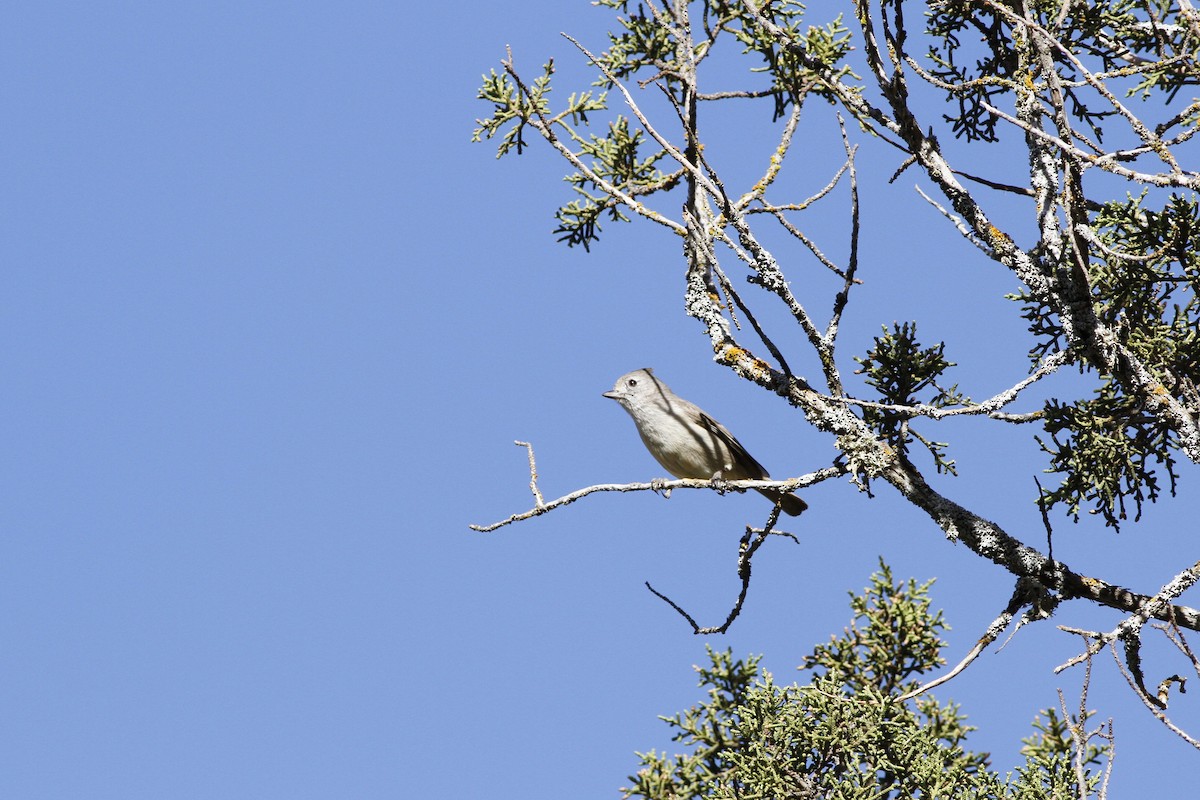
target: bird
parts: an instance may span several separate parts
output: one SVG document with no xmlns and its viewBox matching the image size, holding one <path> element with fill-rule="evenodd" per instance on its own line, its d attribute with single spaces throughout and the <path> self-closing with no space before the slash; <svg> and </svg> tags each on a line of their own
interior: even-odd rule
<svg viewBox="0 0 1200 800">
<path fill-rule="evenodd" d="M 602 393 L 604 397 L 617 401 L 633 419 L 642 441 L 653 457 L 675 478 L 711 480 L 768 480 L 770 476 L 764 467 L 750 455 L 732 433 L 697 406 L 673 393 L 648 367 L 628 373 L 619 378 L 611 391 Z M 807 508 L 807 503 L 795 494 L 769 489 L 756 489 L 789 515 L 797 516 Z"/>
</svg>

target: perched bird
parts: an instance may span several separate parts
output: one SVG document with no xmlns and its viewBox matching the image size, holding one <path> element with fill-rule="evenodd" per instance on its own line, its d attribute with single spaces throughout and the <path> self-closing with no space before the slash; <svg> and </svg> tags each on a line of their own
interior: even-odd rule
<svg viewBox="0 0 1200 800">
<path fill-rule="evenodd" d="M 731 433 L 694 404 L 676 395 L 647 368 L 631 372 L 618 379 L 612 391 L 603 393 L 604 397 L 616 400 L 632 417 L 643 442 L 653 457 L 674 477 L 685 479 L 720 480 L 767 480 L 770 476 Z M 792 516 L 798 515 L 807 508 L 807 503 L 794 494 L 786 494 L 778 490 L 758 489 L 760 493 L 780 505 L 783 511 Z"/>
</svg>

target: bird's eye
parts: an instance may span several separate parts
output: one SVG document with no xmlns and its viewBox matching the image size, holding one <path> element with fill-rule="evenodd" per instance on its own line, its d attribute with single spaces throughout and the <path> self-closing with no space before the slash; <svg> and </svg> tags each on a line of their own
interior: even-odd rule
<svg viewBox="0 0 1200 800">
<path fill-rule="evenodd" d="M 630 379 L 627 383 L 628 387 L 633 387 L 637 385 L 637 380 L 635 379 Z"/>
</svg>

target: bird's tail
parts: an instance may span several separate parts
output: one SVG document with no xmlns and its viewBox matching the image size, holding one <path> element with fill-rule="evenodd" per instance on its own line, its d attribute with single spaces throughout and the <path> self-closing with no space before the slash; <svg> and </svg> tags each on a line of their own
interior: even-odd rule
<svg viewBox="0 0 1200 800">
<path fill-rule="evenodd" d="M 795 494 L 782 494 L 781 492 L 768 490 L 757 490 L 763 495 L 773 502 L 779 504 L 783 512 L 791 516 L 797 516 L 809 507 L 806 502 Z"/>
</svg>

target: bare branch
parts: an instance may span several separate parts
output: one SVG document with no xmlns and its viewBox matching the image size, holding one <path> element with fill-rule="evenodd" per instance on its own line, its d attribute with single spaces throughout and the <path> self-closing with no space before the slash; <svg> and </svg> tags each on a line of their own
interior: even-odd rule
<svg viewBox="0 0 1200 800">
<path fill-rule="evenodd" d="M 1005 630 L 1022 607 L 1032 604 L 1041 588 L 1028 581 L 1020 580 L 1005 610 L 990 623 L 984 633 L 958 664 L 947 673 L 898 698 L 898 702 L 904 702 L 948 682 L 963 672 Z"/>
<path fill-rule="evenodd" d="M 1055 673 L 1059 673 L 1070 667 L 1074 666 L 1099 652 L 1104 646 L 1120 639 L 1129 642 L 1136 640 L 1138 632 L 1151 617 L 1175 622 L 1170 601 L 1178 597 L 1200 579 L 1200 560 L 1178 574 L 1152 597 L 1143 597 L 1138 604 L 1137 612 L 1125 620 L 1110 632 L 1103 634 L 1093 634 L 1094 641 L 1084 653 L 1055 668 Z M 1186 627 L 1197 629 L 1193 624 Z"/>
<path fill-rule="evenodd" d="M 781 205 L 769 204 L 762 198 L 763 191 L 773 181 L 782 165 L 782 156 L 783 142 L 772 159 L 771 170 L 755 185 L 755 189 L 745 195 L 732 205 L 737 209 L 748 213 L 773 213 L 779 211 L 800 211 L 804 210 L 823 198 L 836 187 L 841 178 L 851 167 L 851 158 L 847 159 L 823 188 L 803 201 Z M 785 130 L 785 141 L 790 142 L 794 127 L 793 120 L 799 118 L 795 115 L 789 119 L 790 130 Z M 758 200 L 764 208 L 758 209 L 747 208 L 752 200 Z M 793 107 L 794 112 L 799 109 L 799 104 Z"/>
<path fill-rule="evenodd" d="M 1165 727 L 1173 732 L 1194 748 L 1200 750 L 1200 742 L 1175 724 L 1168 718 L 1156 698 L 1151 697 L 1128 670 L 1117 652 L 1115 641 L 1110 643 L 1110 649 L 1117 667 L 1131 688 L 1154 717 L 1160 721 Z"/>
<path fill-rule="evenodd" d="M 1078 225 L 1075 230 L 1079 236 L 1108 257 L 1124 261 L 1143 262 L 1149 262 L 1160 258 L 1164 251 L 1174 243 L 1170 241 L 1162 248 L 1147 254 L 1134 254 L 1126 252 L 1119 252 L 1107 246 L 1099 240 L 1092 228 L 1086 225 Z"/>
<path fill-rule="evenodd" d="M 846 280 L 846 273 L 829 260 L 819 248 L 802 232 L 786 219 L 782 212 L 790 209 L 786 206 L 765 206 L 761 208 L 751 208 L 746 210 L 746 214 L 765 213 L 771 213 L 788 233 L 802 243 L 817 259 L 823 265 L 832 272 Z M 745 260 L 749 263 L 754 263 L 747 255 Z M 856 279 L 851 279 L 856 283 L 862 282 Z"/>
<path fill-rule="evenodd" d="M 780 142 L 775 151 L 770 157 L 768 167 L 764 174 L 749 192 L 745 193 L 733 206 L 740 211 L 744 210 L 751 202 L 761 199 L 765 191 L 774 181 L 778 175 L 790 148 L 803 105 L 802 102 L 796 102 L 792 106 L 787 122 L 781 135 Z M 836 176 L 832 183 L 836 183 Z"/>
<path fill-rule="evenodd" d="M 858 255 L 859 240 L 861 229 L 860 208 L 856 167 L 855 162 L 856 146 L 851 145 L 842 116 L 838 114 L 838 121 L 850 177 L 850 220 L 851 224 L 848 263 L 841 291 L 835 296 L 830 320 L 827 326 L 824 338 L 832 358 L 842 315 L 848 303 L 850 291 L 856 282 L 856 274 L 859 262 Z M 830 386 L 831 394 L 844 395 L 844 388 L 840 381 L 840 376 L 836 376 L 838 381 Z"/>
<path fill-rule="evenodd" d="M 713 253 L 713 269 L 726 296 L 741 310 L 756 333 L 780 366 L 783 371 L 790 374 L 791 370 L 782 352 L 765 332 L 749 308 L 743 301 L 728 279 L 718 265 L 715 255 Z"/>
<path fill-rule="evenodd" d="M 1191 649 L 1182 633 L 1173 621 L 1166 624 L 1155 624 L 1153 627 L 1163 632 L 1168 639 L 1173 644 L 1187 657 L 1197 675 L 1200 676 L 1200 661 Z"/>
<path fill-rule="evenodd" d="M 786 493 L 845 474 L 845 467 L 834 466 L 818 470 L 799 477 L 786 480 L 759 481 L 755 480 L 717 481 L 693 479 L 661 480 L 646 482 L 619 484 L 598 484 L 580 489 L 546 503 L 538 505 L 528 511 L 513 515 L 501 521 L 486 525 L 468 525 L 470 529 L 479 532 L 490 532 L 513 523 L 536 517 L 572 503 L 589 495 L 601 492 L 633 492 L 652 491 L 668 495 L 674 489 L 701 489 L 712 490 L 722 493 L 729 491 L 743 492 L 751 490 L 766 489 L 782 490 Z"/>
<path fill-rule="evenodd" d="M 770 535 L 782 535 L 797 541 L 792 534 L 774 531 L 774 527 L 778 521 L 780 507 L 776 506 L 772 510 L 762 530 L 748 527 L 739 544 L 738 573 L 741 584 L 739 593 L 725 620 L 721 625 L 702 627 L 679 605 L 664 594 L 653 588 L 648 582 L 645 584 L 650 591 L 669 605 L 691 625 L 694 634 L 701 635 L 722 634 L 726 632 L 742 611 L 749 589 L 751 574 L 751 563 L 754 555 Z"/>
</svg>

